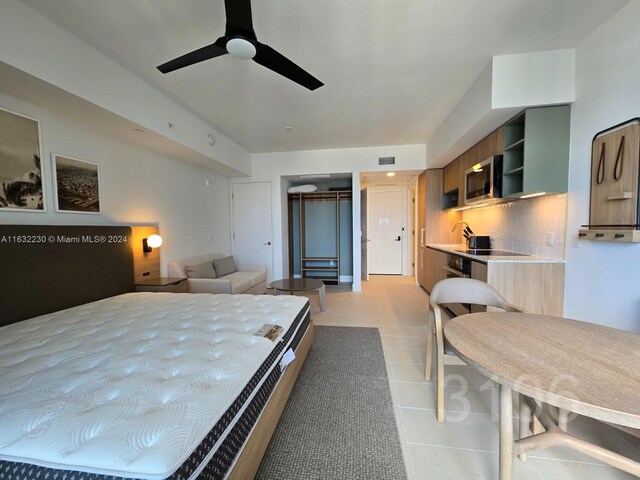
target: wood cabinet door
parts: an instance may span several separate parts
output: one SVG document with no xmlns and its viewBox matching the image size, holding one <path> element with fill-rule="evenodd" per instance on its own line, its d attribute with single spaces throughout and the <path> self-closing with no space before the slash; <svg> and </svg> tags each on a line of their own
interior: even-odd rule
<svg viewBox="0 0 640 480">
<path fill-rule="evenodd" d="M 487 264 L 482 263 L 478 262 L 472 261 L 471 266 L 471 278 L 479 280 L 487 283 L 488 273 L 488 269 Z"/>
<path fill-rule="evenodd" d="M 471 278 L 485 282 L 487 282 L 488 276 L 488 265 L 479 262 L 471 261 Z M 487 310 L 486 306 L 476 305 L 471 305 L 471 309 L 470 312 L 473 313 L 486 312 Z"/>
<path fill-rule="evenodd" d="M 450 163 L 444 168 L 443 181 L 443 191 L 446 193 L 458 188 L 458 169 L 459 163 L 458 158 Z"/>
<path fill-rule="evenodd" d="M 446 272 L 443 268 L 448 262 L 448 254 L 428 248 L 426 250 L 426 268 L 427 272 L 426 281 L 423 287 L 429 292 L 431 292 L 436 283 L 446 278 Z"/>
<path fill-rule="evenodd" d="M 427 199 L 426 182 L 426 172 L 423 172 L 418 179 L 417 212 L 417 227 L 416 232 L 418 257 L 416 263 L 417 278 L 419 285 L 424 286 L 426 281 L 426 261 L 425 257 L 426 229 L 426 203 Z"/>
</svg>

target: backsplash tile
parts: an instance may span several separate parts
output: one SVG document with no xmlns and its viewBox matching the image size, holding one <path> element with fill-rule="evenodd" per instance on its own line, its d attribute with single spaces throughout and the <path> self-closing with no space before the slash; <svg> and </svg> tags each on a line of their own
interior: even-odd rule
<svg viewBox="0 0 640 480">
<path fill-rule="evenodd" d="M 492 239 L 492 248 L 507 250 L 552 258 L 565 258 L 565 238 L 567 207 L 567 194 L 559 194 L 516 201 L 483 208 L 467 210 L 463 211 L 463 219 L 477 235 L 490 235 Z M 547 245 L 547 236 L 550 231 L 553 235 L 553 245 Z"/>
</svg>

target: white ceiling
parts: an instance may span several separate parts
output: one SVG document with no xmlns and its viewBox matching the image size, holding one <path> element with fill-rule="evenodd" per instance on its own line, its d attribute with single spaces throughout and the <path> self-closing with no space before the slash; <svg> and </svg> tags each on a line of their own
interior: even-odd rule
<svg viewBox="0 0 640 480">
<path fill-rule="evenodd" d="M 424 143 L 434 132 L 494 55 L 574 47 L 630 0 L 253 0 L 254 25 L 259 40 L 272 46 L 327 84 L 313 93 L 250 61 L 241 61 L 226 55 L 164 76 L 154 67 L 182 54 L 213 42 L 225 32 L 224 1 L 216 0 L 22 0 L 29 5 L 173 98 L 251 152 L 261 152 Z"/>
</svg>

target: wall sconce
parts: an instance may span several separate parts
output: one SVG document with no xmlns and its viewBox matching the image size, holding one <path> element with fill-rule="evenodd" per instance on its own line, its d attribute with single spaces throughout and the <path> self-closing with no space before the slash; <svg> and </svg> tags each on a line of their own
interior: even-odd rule
<svg viewBox="0 0 640 480">
<path fill-rule="evenodd" d="M 143 238 L 142 242 L 143 244 L 143 252 L 147 253 L 151 252 L 153 248 L 157 248 L 161 246 L 163 242 L 162 237 L 156 234 L 152 234 L 147 238 Z"/>
</svg>

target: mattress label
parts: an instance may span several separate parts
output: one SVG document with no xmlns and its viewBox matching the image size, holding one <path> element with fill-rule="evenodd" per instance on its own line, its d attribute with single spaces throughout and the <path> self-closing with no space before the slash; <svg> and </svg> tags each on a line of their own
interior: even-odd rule
<svg viewBox="0 0 640 480">
<path fill-rule="evenodd" d="M 283 370 L 296 358 L 295 355 L 294 351 L 290 348 L 290 349 L 286 351 L 282 358 L 280 362 L 280 367 L 281 371 L 285 371 Z"/>
<path fill-rule="evenodd" d="M 265 324 L 252 334 L 266 338 L 275 342 L 282 333 L 283 329 L 281 326 L 273 324 Z"/>
</svg>

